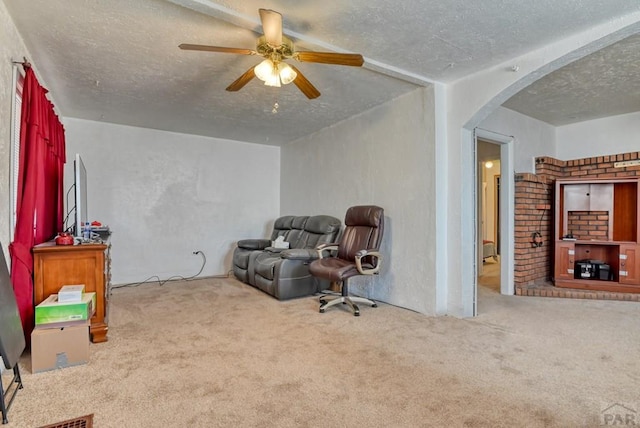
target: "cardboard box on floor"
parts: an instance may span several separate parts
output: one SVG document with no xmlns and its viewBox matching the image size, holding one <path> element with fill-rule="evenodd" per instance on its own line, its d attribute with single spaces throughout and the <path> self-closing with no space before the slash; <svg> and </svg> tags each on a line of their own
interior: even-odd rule
<svg viewBox="0 0 640 428">
<path fill-rule="evenodd" d="M 31 355 L 32 373 L 35 373 L 89 363 L 89 321 L 84 324 L 80 325 L 45 329 L 34 329 L 31 335 Z"/>
</svg>

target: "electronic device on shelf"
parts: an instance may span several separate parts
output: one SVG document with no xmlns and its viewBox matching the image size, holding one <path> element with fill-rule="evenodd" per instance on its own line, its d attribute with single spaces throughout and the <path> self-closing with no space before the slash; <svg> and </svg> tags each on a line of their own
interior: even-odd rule
<svg viewBox="0 0 640 428">
<path fill-rule="evenodd" d="M 80 154 L 76 153 L 74 161 L 74 182 L 67 194 L 67 198 L 73 192 L 73 206 L 67 212 L 67 218 L 73 218 L 73 224 L 67 228 L 63 234 L 72 236 L 73 241 L 65 240 L 67 245 L 104 243 L 108 240 L 111 234 L 110 227 L 96 220 L 90 221 L 88 213 L 88 198 L 87 171 Z M 91 228 L 90 235 L 86 236 L 83 234 L 85 224 L 90 224 Z M 67 206 L 70 206 L 69 200 L 67 199 Z"/>
<path fill-rule="evenodd" d="M 73 235 L 77 238 L 82 238 L 83 234 L 83 230 L 82 226 L 88 221 L 87 184 L 87 171 L 80 155 L 76 152 L 74 163 L 74 199 L 75 205 L 74 209 L 75 213 L 75 220 L 73 230 Z"/>
</svg>

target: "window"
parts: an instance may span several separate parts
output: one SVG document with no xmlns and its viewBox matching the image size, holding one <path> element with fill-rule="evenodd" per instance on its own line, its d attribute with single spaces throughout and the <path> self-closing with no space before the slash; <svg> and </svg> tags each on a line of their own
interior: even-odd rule
<svg viewBox="0 0 640 428">
<path fill-rule="evenodd" d="M 16 222 L 17 210 L 18 177 L 19 171 L 21 119 L 22 99 L 22 94 L 24 82 L 24 75 L 18 66 L 14 66 L 13 80 L 15 89 L 13 92 L 15 95 L 12 105 L 11 116 L 11 121 L 12 125 L 11 130 L 11 165 L 10 188 L 11 207 L 10 224 L 10 242 L 13 242 Z"/>
</svg>

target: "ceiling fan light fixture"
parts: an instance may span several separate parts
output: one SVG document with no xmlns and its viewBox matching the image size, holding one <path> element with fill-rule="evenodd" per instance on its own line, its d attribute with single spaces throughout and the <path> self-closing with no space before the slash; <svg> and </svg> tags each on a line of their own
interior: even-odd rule
<svg viewBox="0 0 640 428">
<path fill-rule="evenodd" d="M 281 62 L 275 62 L 269 58 L 264 60 L 254 68 L 255 75 L 268 86 L 279 87 L 283 84 L 288 84 L 296 80 L 297 74 L 292 67 L 285 63 Z"/>
<path fill-rule="evenodd" d="M 257 65 L 254 69 L 255 75 L 261 80 L 266 82 L 273 74 L 274 66 L 273 62 L 269 59 L 265 59 Z"/>
<path fill-rule="evenodd" d="M 265 59 L 259 64 L 254 68 L 255 76 L 262 80 L 266 86 L 277 87 L 281 87 L 278 64 L 274 63 L 271 59 Z"/>
<path fill-rule="evenodd" d="M 264 82 L 265 86 L 277 87 L 281 87 L 281 82 L 279 76 L 276 74 L 278 73 L 274 73 L 268 77 Z"/>
<path fill-rule="evenodd" d="M 279 77 L 282 83 L 286 85 L 292 82 L 297 78 L 297 74 L 292 67 L 285 63 L 279 63 L 278 66 L 279 73 Z"/>
</svg>

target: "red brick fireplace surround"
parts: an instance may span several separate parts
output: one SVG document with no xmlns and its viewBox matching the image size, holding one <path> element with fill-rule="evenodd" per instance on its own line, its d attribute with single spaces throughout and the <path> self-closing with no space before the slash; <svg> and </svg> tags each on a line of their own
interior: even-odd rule
<svg viewBox="0 0 640 428">
<path fill-rule="evenodd" d="M 597 299 L 640 301 L 640 294 L 571 289 L 555 287 L 551 281 L 554 259 L 553 249 L 554 207 L 555 196 L 554 191 L 555 180 L 559 178 L 608 178 L 640 176 L 640 166 L 614 167 L 614 163 L 640 159 L 640 151 L 621 154 L 563 161 L 549 157 L 540 157 L 535 160 L 536 174 L 519 173 L 515 174 L 515 265 L 514 278 L 516 295 Z M 584 213 L 584 215 L 596 215 L 593 222 L 589 222 L 589 227 L 596 227 L 604 218 L 599 219 L 595 213 Z M 537 246 L 534 242 L 534 235 L 537 231 L 542 237 L 542 246 Z M 584 219 L 577 218 L 572 220 L 580 224 Z"/>
</svg>

